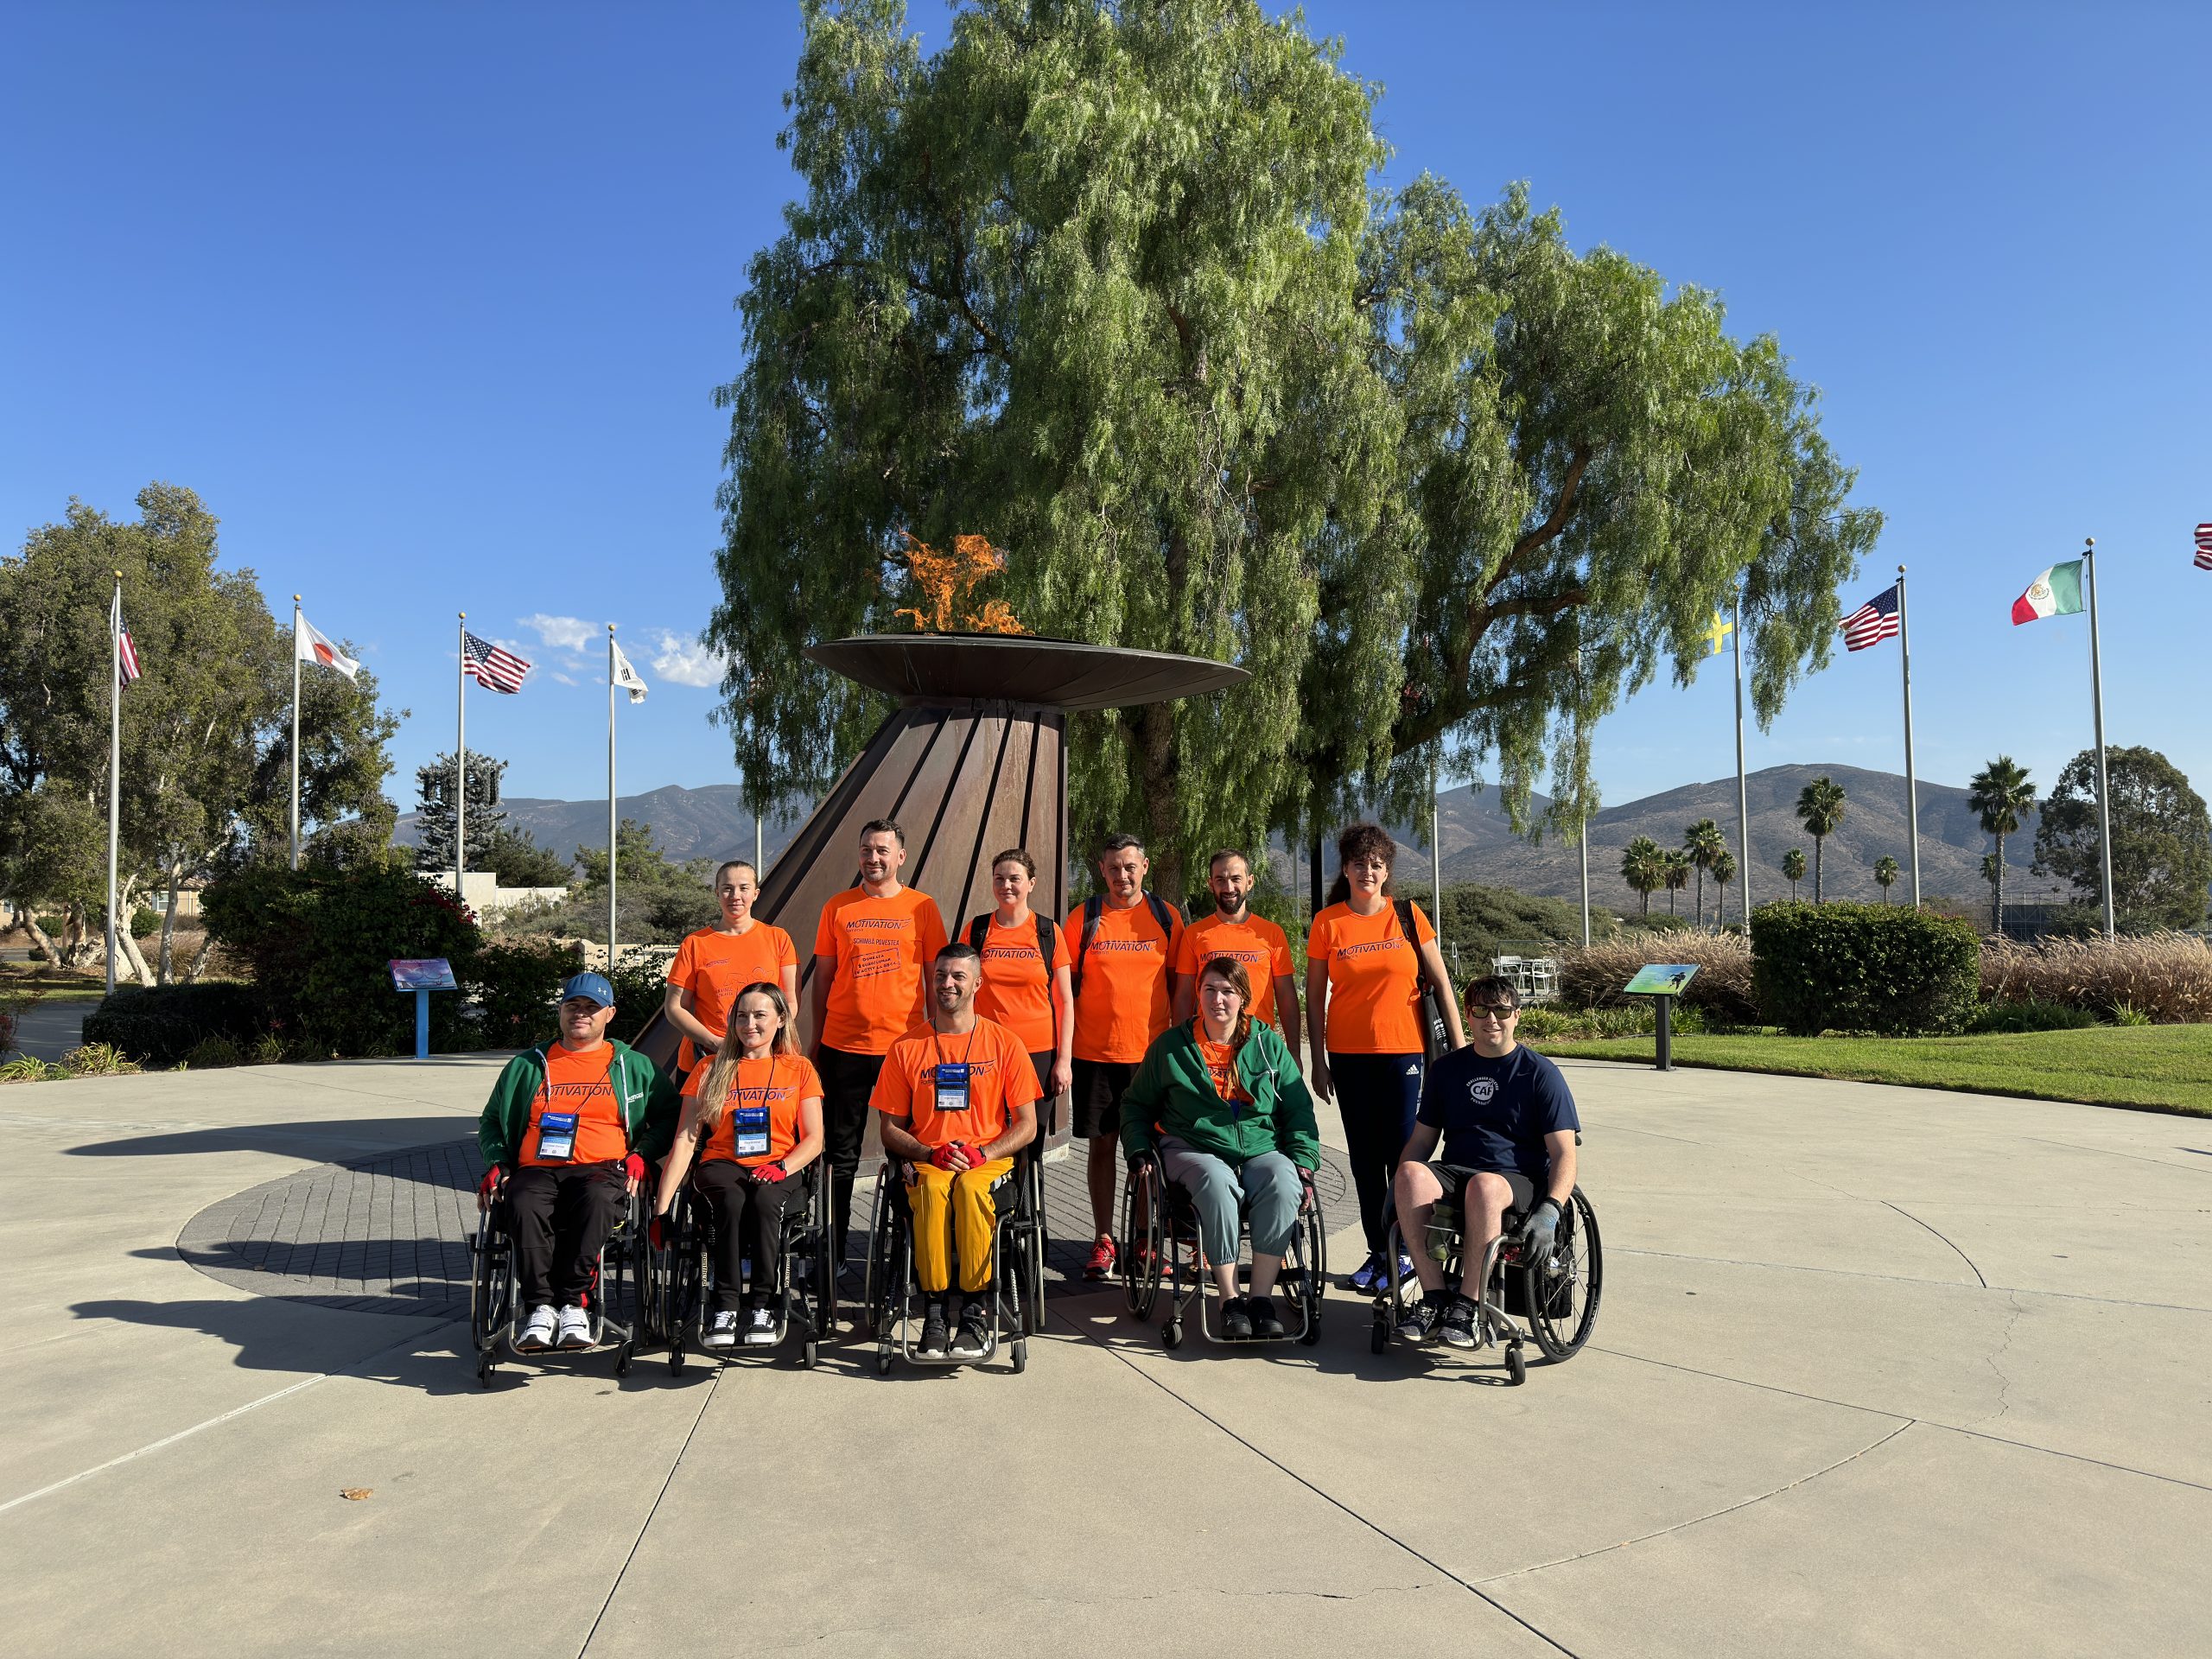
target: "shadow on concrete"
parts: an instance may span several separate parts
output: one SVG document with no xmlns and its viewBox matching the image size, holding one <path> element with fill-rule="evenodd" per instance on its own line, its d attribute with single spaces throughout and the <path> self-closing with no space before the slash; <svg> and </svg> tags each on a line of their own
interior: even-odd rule
<svg viewBox="0 0 2212 1659">
<path fill-rule="evenodd" d="M 68 1155 L 88 1157 L 151 1157 L 246 1150 L 328 1159 L 336 1153 L 338 1161 L 353 1161 L 365 1155 L 391 1154 L 462 1138 L 474 1141 L 474 1121 L 456 1115 L 430 1116 L 286 1122 L 173 1131 L 99 1141 L 67 1148 Z"/>
</svg>

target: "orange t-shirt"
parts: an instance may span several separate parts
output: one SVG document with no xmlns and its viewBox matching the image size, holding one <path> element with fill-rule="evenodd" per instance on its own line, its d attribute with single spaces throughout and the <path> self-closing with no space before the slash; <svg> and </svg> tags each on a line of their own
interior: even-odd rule
<svg viewBox="0 0 2212 1659">
<path fill-rule="evenodd" d="M 626 1128 L 610 1077 L 615 1052 L 613 1045 L 602 1043 L 599 1051 L 577 1052 L 556 1041 L 546 1052 L 546 1076 L 531 1103 L 530 1127 L 524 1136 L 520 1158 L 523 1166 L 574 1166 L 622 1160 L 629 1152 Z M 538 1154 L 541 1120 L 547 1110 L 576 1114 L 575 1138 L 570 1157 L 548 1160 Z"/>
<path fill-rule="evenodd" d="M 1038 944 L 1038 923 L 1041 920 L 1054 939 L 1053 974 L 1072 963 L 1066 931 L 1049 918 L 1035 917 L 1012 928 L 1002 927 L 993 917 L 981 948 L 982 981 L 976 1004 L 978 1014 L 1007 1027 L 1032 1054 L 1052 1052 L 1056 1035 L 1050 981 Z"/>
<path fill-rule="evenodd" d="M 740 1061 L 726 1098 L 724 1109 L 699 1153 L 699 1161 L 730 1160 L 750 1167 L 784 1157 L 798 1141 L 799 1104 L 808 1098 L 820 1099 L 824 1090 L 810 1060 L 799 1055 L 774 1055 Z M 741 1106 L 767 1109 L 768 1151 L 740 1158 L 734 1148 L 736 1111 Z M 709 1069 L 711 1059 L 695 1069 L 683 1091 L 686 1096 L 696 1096 Z"/>
<path fill-rule="evenodd" d="M 932 1148 L 958 1140 L 984 1147 L 1004 1133 L 1019 1106 L 1039 1099 L 1038 1083 L 1026 1049 L 1014 1033 L 995 1021 L 979 1017 L 971 1034 L 939 1034 L 925 1024 L 911 1031 L 890 1046 L 869 1103 L 892 1117 L 910 1117 L 913 1137 Z M 969 1066 L 969 1104 L 966 1109 L 941 1112 L 937 1109 L 936 1065 L 962 1063 Z"/>
<path fill-rule="evenodd" d="M 772 925 L 756 921 L 744 934 L 731 935 L 713 928 L 697 930 L 684 938 L 665 977 L 669 984 L 689 989 L 693 1000 L 692 1014 L 710 1031 L 722 1033 L 737 994 L 748 984 L 762 982 L 782 986 L 784 967 L 798 965 L 797 952 L 789 933 Z M 688 1037 L 680 1046 L 678 1067 L 691 1068 L 698 1052 Z"/>
<path fill-rule="evenodd" d="M 1274 979 L 1294 972 L 1286 933 L 1274 923 L 1249 912 L 1244 923 L 1231 923 L 1217 913 L 1192 923 L 1179 933 L 1173 964 L 1175 973 L 1195 979 L 1210 961 L 1226 957 L 1236 959 L 1244 964 L 1252 984 L 1252 1018 L 1276 1025 Z"/>
<path fill-rule="evenodd" d="M 823 908 L 817 931 L 815 952 L 836 959 L 820 1041 L 846 1052 L 882 1054 L 903 1033 L 925 1019 L 928 969 L 948 939 L 935 901 L 917 889 L 904 887 L 894 895 L 876 899 L 857 887 L 835 895 Z"/>
<path fill-rule="evenodd" d="M 1087 951 L 1082 948 L 1083 906 L 1071 912 L 1064 932 L 1074 947 L 1068 960 L 1079 976 L 1072 1055 L 1084 1060 L 1133 1064 L 1142 1060 L 1151 1042 L 1173 1022 L 1167 978 L 1177 942 L 1185 931 L 1178 912 L 1169 906 L 1170 931 L 1164 936 L 1148 903 L 1142 898 L 1124 910 L 1108 902 L 1102 909 L 1096 932 Z M 1083 951 L 1079 966 L 1074 956 Z"/>
<path fill-rule="evenodd" d="M 1237 1079 L 1234 1044 L 1216 1044 L 1205 1036 L 1202 1024 L 1194 1023 L 1193 1033 L 1202 1057 L 1210 1072 L 1216 1092 L 1225 1101 L 1246 1101 L 1251 1098 Z"/>
<path fill-rule="evenodd" d="M 1371 916 L 1360 916 L 1342 902 L 1326 906 L 1314 918 L 1307 944 L 1308 961 L 1326 963 L 1330 986 L 1325 1020 L 1325 1048 L 1332 1052 L 1419 1054 L 1424 1048 L 1419 1014 L 1420 967 L 1417 953 L 1401 931 L 1393 900 Z M 1434 940 L 1434 931 L 1416 904 L 1412 909 L 1415 931 L 1421 944 Z"/>
</svg>

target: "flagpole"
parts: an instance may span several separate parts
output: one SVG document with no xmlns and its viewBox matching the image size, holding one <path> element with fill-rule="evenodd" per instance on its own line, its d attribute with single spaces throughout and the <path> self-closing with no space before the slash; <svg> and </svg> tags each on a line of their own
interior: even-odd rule
<svg viewBox="0 0 2212 1659">
<path fill-rule="evenodd" d="M 607 732 L 609 855 L 607 878 L 608 928 L 607 965 L 611 974 L 615 960 L 617 923 L 616 885 L 617 876 L 617 823 L 615 710 L 616 687 L 614 624 L 607 624 L 608 639 Z"/>
<path fill-rule="evenodd" d="M 1734 641 L 1733 662 L 1734 677 L 1736 755 L 1738 762 L 1739 827 L 1739 906 L 1748 938 L 1748 918 L 1751 904 L 1751 855 L 1750 852 L 1743 696 L 1743 637 L 1740 617 L 1740 594 L 1732 597 L 1732 631 Z"/>
<path fill-rule="evenodd" d="M 2094 561 L 2094 537 L 2085 538 L 2084 569 L 2088 614 L 2093 699 L 2093 716 L 2097 770 L 2104 931 L 2108 940 L 2115 936 L 2115 909 L 2113 883 L 2109 791 L 2102 710 L 2098 610 Z"/>
<path fill-rule="evenodd" d="M 119 756 L 122 620 L 120 607 L 122 572 L 115 571 L 111 620 L 111 753 L 106 880 L 105 932 L 105 993 L 111 996 L 116 987 L 118 871 L 119 830 Z"/>
<path fill-rule="evenodd" d="M 299 769 L 300 731 L 300 696 L 301 684 L 299 646 L 301 637 L 301 595 L 296 593 L 292 645 L 292 714 L 290 757 L 290 868 L 296 871 L 299 868 L 300 851 Z"/>
<path fill-rule="evenodd" d="M 1906 618 L 1906 566 L 1898 565 L 1897 595 L 1907 793 L 1907 809 L 1912 903 L 1916 911 L 1922 904 L 1921 864 L 1918 849 L 1918 834 L 1910 688 L 1909 636 Z"/>
<path fill-rule="evenodd" d="M 1588 817 L 1586 808 L 1587 779 L 1578 791 L 1578 799 L 1584 806 L 1580 815 L 1578 836 L 1580 869 L 1580 900 L 1583 947 L 1586 950 L 1591 947 L 1592 938 L 1587 836 Z M 1580 708 L 1584 694 L 1582 680 L 1585 664 L 1583 646 L 1578 642 L 1576 651 L 1578 722 L 1580 719 Z"/>
<path fill-rule="evenodd" d="M 457 748 L 454 803 L 455 814 L 454 830 L 455 903 L 464 902 L 466 763 L 465 714 L 466 663 L 467 653 L 464 611 L 458 613 L 457 704 Z"/>
</svg>

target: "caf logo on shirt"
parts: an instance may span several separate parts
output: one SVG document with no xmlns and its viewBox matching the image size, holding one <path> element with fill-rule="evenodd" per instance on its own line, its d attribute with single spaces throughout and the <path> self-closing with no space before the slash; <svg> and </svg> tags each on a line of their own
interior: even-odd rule
<svg viewBox="0 0 2212 1659">
<path fill-rule="evenodd" d="M 1478 1077 L 1471 1081 L 1468 1090 L 1471 1098 L 1476 1104 L 1486 1104 L 1495 1097 L 1497 1089 L 1497 1081 L 1489 1077 Z"/>
</svg>

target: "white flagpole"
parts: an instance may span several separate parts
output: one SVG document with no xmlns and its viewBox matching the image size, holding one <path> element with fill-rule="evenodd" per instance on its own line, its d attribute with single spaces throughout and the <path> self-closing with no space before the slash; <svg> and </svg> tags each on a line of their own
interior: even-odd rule
<svg viewBox="0 0 2212 1659">
<path fill-rule="evenodd" d="M 296 593 L 292 645 L 292 714 L 290 757 L 290 867 L 296 872 L 300 860 L 300 810 L 299 803 L 300 697 L 301 684 L 299 646 L 302 632 L 301 595 Z"/>
<path fill-rule="evenodd" d="M 106 879 L 105 992 L 111 996 L 115 988 L 118 945 L 117 910 L 119 826 L 119 754 L 121 671 L 120 644 L 123 626 L 120 607 L 122 572 L 115 571 L 111 622 L 111 754 Z"/>
<path fill-rule="evenodd" d="M 1751 857 L 1750 849 L 1743 697 L 1743 638 L 1740 617 L 1740 595 L 1732 599 L 1732 632 L 1733 635 L 1736 757 L 1738 761 L 1739 827 L 1739 906 L 1748 937 L 1748 918 L 1751 905 Z"/>
<path fill-rule="evenodd" d="M 463 902 L 463 878 L 465 872 L 465 819 L 466 771 L 465 703 L 467 642 L 464 613 L 459 614 L 457 693 L 457 750 L 454 799 L 455 902 Z"/>
<path fill-rule="evenodd" d="M 2115 936 L 2115 906 L 2113 886 L 2109 791 L 2102 710 L 2098 612 L 2094 563 L 2094 542 L 2086 537 L 2083 562 L 2089 631 L 2093 697 L 2093 715 L 2097 770 L 2104 931 L 2108 940 Z"/>
<path fill-rule="evenodd" d="M 608 928 L 607 963 L 610 975 L 615 961 L 617 931 L 617 823 L 615 700 L 616 686 L 614 624 L 607 624 L 608 647 L 607 724 L 609 856 L 607 878 Z"/>
<path fill-rule="evenodd" d="M 1586 806 L 1580 817 L 1578 834 L 1580 869 L 1580 899 L 1583 946 L 1586 950 L 1592 944 L 1592 925 L 1589 887 L 1589 868 L 1587 839 L 1588 817 Z M 1582 677 L 1585 664 L 1583 647 L 1578 643 L 1576 655 L 1578 704 L 1583 691 Z M 1580 798 L 1586 802 L 1586 793 Z"/>
<path fill-rule="evenodd" d="M 1918 851 L 1918 835 L 1910 690 L 1909 637 L 1906 617 L 1905 566 L 1898 565 L 1897 593 L 1907 794 L 1907 809 L 1912 903 L 1916 911 L 1922 904 L 1921 864 Z"/>
</svg>

